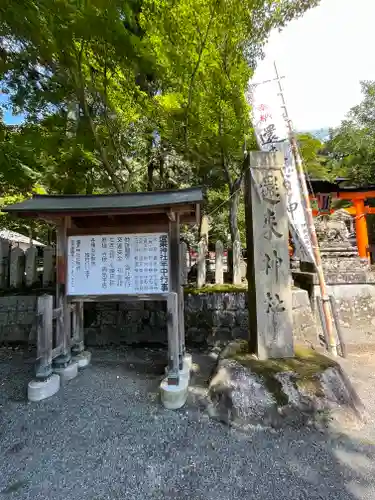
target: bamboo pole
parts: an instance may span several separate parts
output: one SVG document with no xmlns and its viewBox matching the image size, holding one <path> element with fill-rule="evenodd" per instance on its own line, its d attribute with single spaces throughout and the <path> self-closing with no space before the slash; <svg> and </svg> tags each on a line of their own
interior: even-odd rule
<svg viewBox="0 0 375 500">
<path fill-rule="evenodd" d="M 289 139 L 291 146 L 301 187 L 303 200 L 304 200 L 307 224 L 313 250 L 317 274 L 321 293 L 323 308 L 324 319 L 326 324 L 327 335 L 329 340 L 329 344 L 328 348 L 333 356 L 337 356 L 337 344 L 334 331 L 330 300 L 323 270 L 318 240 L 315 228 L 312 209 L 303 165 L 295 135 L 287 110 L 282 87 L 276 64 L 274 61 L 274 67 L 279 88 L 285 120 L 288 129 Z"/>
</svg>

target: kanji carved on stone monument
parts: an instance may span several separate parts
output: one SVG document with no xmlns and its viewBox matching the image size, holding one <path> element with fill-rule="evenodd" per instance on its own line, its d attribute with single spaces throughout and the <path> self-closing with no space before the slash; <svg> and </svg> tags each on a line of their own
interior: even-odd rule
<svg viewBox="0 0 375 500">
<path fill-rule="evenodd" d="M 283 153 L 255 152 L 250 154 L 250 163 L 251 173 L 247 176 L 246 205 L 246 214 L 248 226 L 248 250 L 249 255 L 249 245 L 254 245 L 251 254 L 253 262 L 248 262 L 248 266 L 253 265 L 253 272 L 248 274 L 253 277 L 254 282 L 249 284 L 249 315 L 254 314 L 254 321 L 250 316 L 250 327 L 257 330 L 251 334 L 257 336 L 257 353 L 260 358 L 293 356 L 292 318 L 291 313 L 291 295 L 288 240 L 288 195 L 282 173 L 283 165 Z"/>
</svg>

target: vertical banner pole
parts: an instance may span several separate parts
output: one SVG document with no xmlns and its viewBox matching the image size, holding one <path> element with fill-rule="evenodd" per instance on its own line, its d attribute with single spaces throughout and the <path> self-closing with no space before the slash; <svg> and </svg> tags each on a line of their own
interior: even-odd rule
<svg viewBox="0 0 375 500">
<path fill-rule="evenodd" d="M 315 260 L 315 265 L 319 282 L 322 300 L 324 318 L 328 337 L 330 345 L 328 347 L 333 356 L 337 356 L 337 344 L 333 327 L 333 320 L 330 307 L 330 301 L 327 287 L 324 275 L 318 240 L 315 228 L 313 216 L 305 174 L 304 168 L 291 122 L 288 115 L 282 87 L 277 68 L 276 63 L 274 63 L 275 72 L 280 92 L 285 121 L 287 125 L 290 142 L 302 191 L 302 196 L 304 201 L 306 218 Z"/>
</svg>

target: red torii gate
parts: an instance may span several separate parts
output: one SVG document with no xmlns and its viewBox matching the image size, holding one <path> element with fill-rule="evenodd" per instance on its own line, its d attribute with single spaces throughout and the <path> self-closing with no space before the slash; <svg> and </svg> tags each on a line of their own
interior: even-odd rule
<svg viewBox="0 0 375 500">
<path fill-rule="evenodd" d="M 333 199 L 346 200 L 352 202 L 352 207 L 344 207 L 348 213 L 355 217 L 356 239 L 359 257 L 365 259 L 369 257 L 369 245 L 368 232 L 366 218 L 366 214 L 375 214 L 375 207 L 370 207 L 365 204 L 368 199 L 375 198 L 375 186 L 357 187 L 339 185 L 347 182 L 347 179 L 342 178 L 333 183 L 314 179 L 309 179 L 310 197 L 311 200 L 316 200 L 318 195 L 329 195 Z M 318 209 L 313 209 L 313 216 L 319 215 L 322 212 Z M 329 209 L 330 214 L 334 212 L 334 209 Z"/>
</svg>

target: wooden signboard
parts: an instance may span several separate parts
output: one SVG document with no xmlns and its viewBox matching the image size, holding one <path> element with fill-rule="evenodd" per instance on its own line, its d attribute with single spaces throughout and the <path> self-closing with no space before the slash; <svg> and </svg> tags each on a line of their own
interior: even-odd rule
<svg viewBox="0 0 375 500">
<path fill-rule="evenodd" d="M 184 368 L 185 347 L 184 336 L 184 297 L 180 277 L 180 224 L 196 223 L 199 218 L 199 205 L 204 200 L 201 188 L 141 193 L 121 193 L 102 195 L 36 195 L 32 199 L 7 207 L 6 211 L 13 214 L 40 219 L 56 224 L 57 258 L 57 280 L 55 308 L 51 297 L 40 302 L 38 338 L 38 356 L 43 370 L 37 371 L 37 377 L 43 380 L 52 373 L 52 366 L 61 372 L 70 370 L 72 355 L 76 358 L 84 354 L 84 302 L 162 300 L 167 302 L 168 356 L 167 387 L 179 385 L 180 375 Z M 56 334 L 52 336 L 52 319 L 56 319 Z M 182 406 L 187 396 L 187 386 L 184 388 Z M 170 394 L 180 394 L 173 389 Z"/>
</svg>

